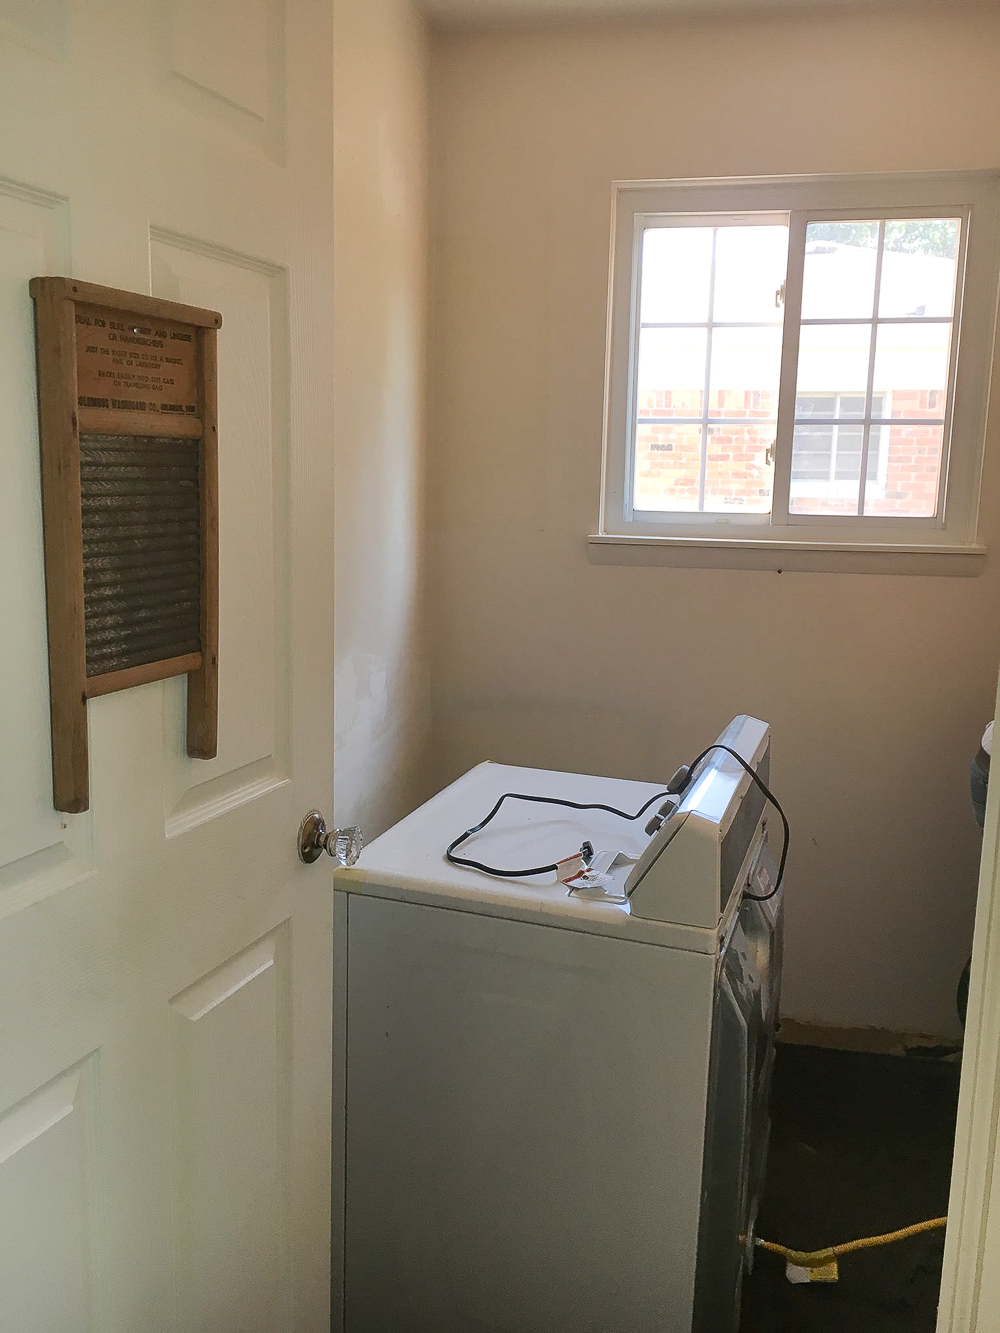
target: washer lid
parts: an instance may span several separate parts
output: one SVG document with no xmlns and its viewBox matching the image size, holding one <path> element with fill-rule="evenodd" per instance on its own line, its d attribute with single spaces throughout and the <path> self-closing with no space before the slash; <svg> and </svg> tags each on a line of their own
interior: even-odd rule
<svg viewBox="0 0 1000 1333">
<path fill-rule="evenodd" d="M 642 919 L 633 915 L 629 903 L 589 899 L 572 892 L 551 873 L 521 879 L 495 877 L 448 862 L 445 848 L 465 830 L 481 822 L 505 792 L 558 797 L 582 803 L 602 803 L 633 814 L 654 796 L 667 793 L 657 784 L 487 763 L 477 766 L 367 846 L 355 866 L 337 871 L 334 886 L 342 892 L 357 892 L 533 921 L 707 952 L 717 950 L 719 932 Z M 457 854 L 505 869 L 554 863 L 577 852 L 585 839 L 599 852 L 622 852 L 637 859 L 650 841 L 644 830 L 650 812 L 632 822 L 602 811 L 586 811 L 508 799 L 486 829 L 470 838 Z M 612 870 L 608 894 L 621 897 L 632 862 Z"/>
</svg>

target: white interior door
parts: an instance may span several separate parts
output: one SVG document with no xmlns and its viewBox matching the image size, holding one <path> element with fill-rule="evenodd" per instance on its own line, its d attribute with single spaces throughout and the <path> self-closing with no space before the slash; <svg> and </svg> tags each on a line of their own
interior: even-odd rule
<svg viewBox="0 0 1000 1333">
<path fill-rule="evenodd" d="M 0 1035 L 0 1328 L 11 1333 L 270 1333 L 329 1328 L 329 1162 L 331 862 L 303 868 L 294 853 L 298 819 L 313 804 L 332 816 L 331 250 L 330 5 L 314 0 L 0 0 Z M 52 808 L 45 615 L 30 277 L 59 273 L 219 310 L 220 562 L 220 746 L 214 761 L 186 757 L 183 677 L 90 701 L 91 807 L 84 815 L 59 815 Z"/>
</svg>

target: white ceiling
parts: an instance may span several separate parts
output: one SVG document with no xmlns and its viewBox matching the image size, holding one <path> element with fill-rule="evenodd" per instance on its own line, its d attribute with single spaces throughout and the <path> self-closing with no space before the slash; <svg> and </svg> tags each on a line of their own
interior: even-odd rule
<svg viewBox="0 0 1000 1333">
<path fill-rule="evenodd" d="M 924 6 L 928 0 L 422 0 L 424 10 L 433 21 L 447 24 L 478 25 L 534 20 L 600 17 L 664 16 L 672 14 L 706 14 L 726 12 L 758 12 L 776 9 L 806 11 L 828 8 L 880 9 Z M 990 7 L 996 0 L 977 0 L 984 7 Z"/>
</svg>

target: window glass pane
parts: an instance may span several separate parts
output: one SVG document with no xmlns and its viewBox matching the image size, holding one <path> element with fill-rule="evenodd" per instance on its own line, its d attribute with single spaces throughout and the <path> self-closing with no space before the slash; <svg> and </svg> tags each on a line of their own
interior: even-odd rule
<svg viewBox="0 0 1000 1333">
<path fill-rule="evenodd" d="M 834 482 L 848 481 L 854 484 L 859 476 L 864 438 L 864 427 L 860 424 L 843 424 L 836 428 L 837 439 L 834 466 Z M 869 461 L 867 475 L 871 476 L 876 462 L 874 458 Z"/>
<path fill-rule="evenodd" d="M 826 415 L 814 408 L 818 395 L 839 394 L 842 400 L 840 411 L 843 416 L 863 417 L 870 355 L 871 324 L 805 325 L 800 332 L 796 404 L 796 418 Z"/>
<path fill-rule="evenodd" d="M 959 219 L 921 219 L 917 220 L 886 220 L 880 288 L 879 313 L 881 318 L 909 316 L 920 317 L 951 317 L 953 313 L 960 223 Z"/>
<path fill-rule="evenodd" d="M 881 406 L 873 402 L 873 414 L 904 418 L 943 419 L 946 395 L 951 323 L 916 323 L 880 324 L 877 331 L 874 382 L 874 391 L 883 396 Z"/>
<path fill-rule="evenodd" d="M 762 423 L 753 427 L 727 423 L 709 426 L 706 459 L 704 511 L 718 513 L 769 513 L 771 508 L 772 482 L 772 463 L 768 461 L 768 452 L 774 444 L 774 423 Z"/>
<path fill-rule="evenodd" d="M 698 510 L 701 457 L 702 428 L 698 426 L 679 426 L 668 423 L 658 424 L 639 423 L 636 434 L 633 503 L 636 510 L 681 511 Z"/>
<path fill-rule="evenodd" d="M 716 234 L 716 274 L 713 319 L 718 322 L 782 323 L 782 312 L 776 296 L 785 278 L 787 262 L 788 230 L 786 225 L 721 226 Z"/>
<path fill-rule="evenodd" d="M 881 435 L 884 460 L 877 484 L 870 479 L 866 488 L 864 510 L 865 516 L 920 517 L 933 517 L 937 511 L 942 452 L 943 427 L 900 422 L 889 426 L 872 428 L 873 445 L 876 435 Z"/>
<path fill-rule="evenodd" d="M 807 422 L 794 427 L 792 470 L 789 503 L 789 513 L 814 515 L 827 514 L 857 515 L 859 497 L 860 463 L 864 427 L 858 422 L 823 424 Z"/>
<path fill-rule="evenodd" d="M 811 223 L 807 226 L 803 280 L 802 319 L 871 318 L 874 312 L 874 294 L 878 236 L 878 223 L 869 221 Z"/>
<path fill-rule="evenodd" d="M 792 467 L 792 481 L 808 483 L 821 482 L 825 484 L 831 480 L 834 451 L 834 438 L 836 427 L 832 424 L 812 424 L 806 423 L 797 428 L 795 434 Z"/>
<path fill-rule="evenodd" d="M 771 327 L 713 328 L 712 338 L 709 407 L 709 415 L 755 419 L 767 419 L 776 417 L 781 353 L 782 330 L 780 326 Z"/>
<path fill-rule="evenodd" d="M 707 331 L 703 329 L 665 329 L 654 328 L 640 330 L 637 393 L 638 416 L 642 417 L 656 414 L 661 410 L 666 410 L 669 396 L 669 415 L 700 416 L 702 411 L 703 388 L 705 378 Z"/>
<path fill-rule="evenodd" d="M 833 480 L 838 482 L 843 481 L 855 482 L 859 474 L 861 454 L 863 443 L 864 429 L 862 423 L 842 423 L 833 428 L 836 438 L 833 462 Z"/>
<path fill-rule="evenodd" d="M 700 322 L 709 319 L 710 282 L 712 257 L 712 227 L 662 227 L 646 229 L 643 234 L 640 320 L 643 324 L 661 322 Z"/>
</svg>

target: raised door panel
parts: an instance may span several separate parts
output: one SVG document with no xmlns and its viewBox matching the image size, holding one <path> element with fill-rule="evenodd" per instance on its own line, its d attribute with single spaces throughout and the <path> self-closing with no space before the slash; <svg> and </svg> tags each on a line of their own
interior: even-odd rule
<svg viewBox="0 0 1000 1333">
<path fill-rule="evenodd" d="M 48 671 L 32 304 L 27 283 L 34 274 L 57 271 L 69 259 L 67 206 L 57 198 L 0 181 L 0 401 L 4 406 L 4 428 L 0 433 L 0 568 L 19 575 L 0 579 L 0 731 L 4 756 L 0 769 L 0 917 L 72 882 L 88 869 L 90 855 L 90 816 L 61 816 L 53 809 L 49 714 Z"/>
<path fill-rule="evenodd" d="M 219 343 L 220 562 L 219 753 L 213 761 L 192 761 L 183 752 L 184 685 L 177 681 L 167 695 L 167 831 L 177 833 L 273 788 L 286 780 L 288 719 L 285 703 L 288 673 L 288 626 L 285 612 L 287 529 L 287 408 L 283 389 L 286 354 L 284 275 L 281 271 L 234 254 L 157 234 L 152 241 L 153 290 L 160 295 L 221 310 L 224 328 Z"/>
<path fill-rule="evenodd" d="M 94 1100 L 97 1058 L 93 1055 L 0 1115 L 0 1196 L 4 1201 L 4 1225 L 0 1229 L 0 1327 L 19 1333 L 95 1333 L 100 1324 L 95 1306 L 96 1208 Z"/>
<path fill-rule="evenodd" d="M 57 58 L 63 54 L 65 26 L 65 6 L 62 0 L 0 0 L 0 35 L 6 36 L 26 46 Z"/>
<path fill-rule="evenodd" d="M 257 145 L 269 156 L 279 160 L 282 154 L 284 5 L 280 0 L 214 0 L 209 6 L 197 0 L 171 0 L 163 6 L 161 47 L 165 85 L 170 96 L 219 130 L 231 132 Z"/>
<path fill-rule="evenodd" d="M 279 928 L 171 1000 L 172 1017 L 176 1179 L 174 1214 L 176 1220 L 181 1326 L 188 1333 L 217 1333 L 226 1328 L 248 1333 L 280 1333 L 289 1326 L 290 1294 L 288 1287 L 288 1090 L 291 1058 L 286 927 Z"/>
</svg>

